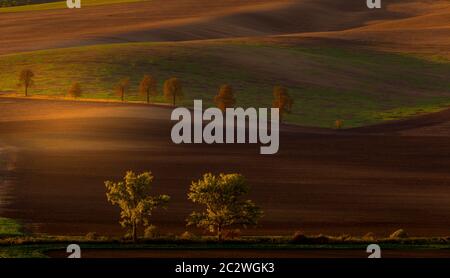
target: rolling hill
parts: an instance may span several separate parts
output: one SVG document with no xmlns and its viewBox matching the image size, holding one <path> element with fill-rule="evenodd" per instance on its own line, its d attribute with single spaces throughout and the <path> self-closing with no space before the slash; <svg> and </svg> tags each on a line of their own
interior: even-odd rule
<svg viewBox="0 0 450 278">
<path fill-rule="evenodd" d="M 157 0 L 121 3 L 87 6 L 79 10 L 60 9 L 60 3 L 43 6 L 25 6 L 15 10 L 0 8 L 0 93 L 14 98 L 1 97 L 0 128 L 2 157 L 1 216 L 20 220 L 32 232 L 58 235 L 96 233 L 103 235 L 121 235 L 117 212 L 105 199 L 104 180 L 119 179 L 125 170 L 145 171 L 151 169 L 155 175 L 156 189 L 173 197 L 169 211 L 152 218 L 165 234 L 185 232 L 185 218 L 193 210 L 185 195 L 189 185 L 206 171 L 242 173 L 253 187 L 251 199 L 262 206 L 266 216 L 255 234 L 276 235 L 290 234 L 299 229 L 307 233 L 320 233 L 365 235 L 368 231 L 384 236 L 401 227 L 411 235 L 440 236 L 448 232 L 450 217 L 449 189 L 450 147 L 448 143 L 450 110 L 442 111 L 450 105 L 449 14 L 450 0 L 391 0 L 382 10 L 367 10 L 364 0 L 208 0 Z M 273 85 L 286 85 L 295 101 L 293 112 L 284 119 L 289 123 L 330 128 L 341 118 L 347 131 L 283 125 L 280 133 L 281 151 L 275 156 L 260 156 L 256 145 L 244 144 L 191 145 L 173 144 L 169 138 L 172 125 L 169 109 L 154 106 L 103 102 L 50 100 L 64 96 L 72 82 L 80 82 L 84 98 L 115 100 L 114 88 L 119 79 L 130 76 L 131 86 L 126 96 L 127 101 L 141 101 L 137 87 L 145 72 L 157 77 L 160 92 L 163 80 L 175 75 L 182 80 L 185 96 L 182 105 L 192 105 L 192 100 L 200 98 L 210 106 L 220 84 L 229 83 L 236 89 L 237 106 L 271 106 Z M 31 68 L 35 74 L 31 95 L 47 99 L 19 98 L 18 75 L 23 68 Z M 152 101 L 164 101 L 160 95 Z"/>
<path fill-rule="evenodd" d="M 161 84 L 165 78 L 178 75 L 184 82 L 186 97 L 183 104 L 192 105 L 192 99 L 203 98 L 207 105 L 212 105 L 212 98 L 221 84 L 230 83 L 237 89 L 238 106 L 270 106 L 273 85 L 283 84 L 289 88 L 296 102 L 293 113 L 285 119 L 289 122 L 312 126 L 331 127 L 336 119 L 343 119 L 346 127 L 360 126 L 441 110 L 450 104 L 449 21 L 450 1 L 432 1 L 422 0 L 390 1 L 382 10 L 369 10 L 361 0 L 334 1 L 330 0 L 252 0 L 248 1 L 230 0 L 217 2 L 202 0 L 155 0 L 85 7 L 80 10 L 55 9 L 51 10 L 29 10 L 12 13 L 1 13 L 0 62 L 0 91 L 7 92 L 17 91 L 17 74 L 22 68 L 29 67 L 36 71 L 36 86 L 32 89 L 34 94 L 64 95 L 71 83 L 77 81 L 82 84 L 85 98 L 114 98 L 113 87 L 121 77 L 131 76 L 132 84 L 127 100 L 140 100 L 136 86 L 144 73 L 154 73 Z M 27 50 L 54 49 L 22 53 Z M 160 96 L 154 101 L 164 101 Z"/>
<path fill-rule="evenodd" d="M 295 100 L 294 112 L 285 119 L 289 122 L 312 126 L 332 127 L 335 120 L 342 119 L 347 127 L 359 126 L 441 109 L 450 103 L 450 64 L 433 62 L 415 57 L 375 51 L 336 42 L 331 46 L 320 40 L 305 40 L 289 44 L 285 41 L 245 39 L 237 40 L 166 43 L 136 43 L 103 45 L 31 52 L 0 57 L 0 87 L 4 91 L 17 91 L 17 76 L 22 68 L 32 68 L 36 75 L 32 94 L 39 94 L 63 96 L 74 81 L 81 83 L 85 98 L 103 98 L 118 99 L 114 94 L 114 86 L 122 77 L 131 77 L 131 85 L 126 100 L 144 100 L 137 94 L 139 81 L 146 72 L 158 77 L 160 91 L 164 80 L 175 75 L 184 82 L 185 100 L 181 103 L 190 107 L 193 99 L 203 99 L 206 105 L 213 105 L 212 100 L 220 85 L 229 83 L 236 89 L 237 105 L 246 107 L 251 106 L 270 107 L 272 99 L 272 88 L 279 84 L 287 86 Z M 161 96 L 154 101 L 164 101 Z"/>
<path fill-rule="evenodd" d="M 332 0 L 281 0 L 277 1 L 261 0 L 232 0 L 218 1 L 196 0 L 153 0 L 134 3 L 120 3 L 97 6 L 86 6 L 79 10 L 62 9 L 42 10 L 34 10 L 36 5 L 25 6 L 25 11 L 12 13 L 0 8 L 0 27 L 2 34 L 0 41 L 0 54 L 31 50 L 91 44 L 125 42 L 197 40 L 224 38 L 277 35 L 296 33 L 336 31 L 360 27 L 374 21 L 406 18 L 419 13 L 416 8 L 402 11 L 387 8 L 380 10 L 369 10 L 366 6 L 365 1 L 357 0 L 336 1 Z M 406 2 L 396 0 L 392 3 Z"/>
</svg>

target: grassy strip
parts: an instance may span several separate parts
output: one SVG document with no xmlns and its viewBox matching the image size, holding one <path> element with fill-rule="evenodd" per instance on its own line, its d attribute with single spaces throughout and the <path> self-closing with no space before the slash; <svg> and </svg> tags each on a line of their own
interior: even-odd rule
<svg viewBox="0 0 450 278">
<path fill-rule="evenodd" d="M 16 221 L 12 219 L 4 218 L 0 218 L 0 237 L 15 236 L 23 236 L 24 234 L 22 230 L 22 226 Z"/>
<path fill-rule="evenodd" d="M 364 250 L 370 242 L 363 243 L 361 242 L 342 242 L 323 244 L 307 244 L 285 243 L 250 243 L 242 242 L 211 243 L 199 242 L 195 243 L 183 241 L 184 242 L 172 243 L 163 242 L 159 243 L 140 243 L 136 244 L 128 243 L 112 243 L 108 242 L 98 243 L 79 243 L 82 250 L 108 250 L 115 251 L 128 250 L 142 251 L 149 250 L 187 250 L 191 251 L 220 250 L 283 250 L 287 251 L 302 250 Z M 46 258 L 49 251 L 60 251 L 64 252 L 69 244 L 78 243 L 75 241 L 66 241 L 68 242 L 44 243 L 38 244 L 0 245 L 0 257 L 7 258 Z M 450 243 L 425 243 L 417 244 L 407 243 L 377 242 L 382 246 L 383 250 L 446 250 L 450 249 Z"/>
<path fill-rule="evenodd" d="M 100 236 L 94 234 L 83 236 L 50 236 L 46 235 L 34 236 L 0 236 L 0 257 L 33 258 L 45 257 L 48 251 L 60 251 L 64 252 L 67 246 L 74 243 L 79 244 L 82 249 L 119 251 L 124 250 L 230 250 L 237 249 L 260 250 L 329 250 L 334 249 L 347 250 L 364 250 L 368 244 L 376 243 L 381 245 L 383 249 L 392 250 L 437 250 L 450 249 L 450 237 L 418 237 L 396 238 L 377 238 L 353 237 L 348 235 L 342 236 L 311 235 L 305 236 L 244 236 L 233 239 L 228 239 L 222 242 L 218 242 L 216 237 L 210 236 L 198 236 L 191 234 L 186 237 L 186 233 L 180 236 L 162 236 L 140 240 L 136 243 L 119 238 Z"/>
<path fill-rule="evenodd" d="M 193 235 L 187 236 L 183 235 L 179 236 L 160 236 L 152 238 L 142 238 L 136 243 L 116 237 L 98 236 L 60 236 L 41 235 L 37 236 L 4 236 L 0 237 L 0 246 L 13 245 L 27 245 L 73 243 L 83 244 L 106 245 L 117 245 L 128 246 L 165 247 L 163 248 L 182 246 L 215 246 L 218 248 L 238 246 L 237 247 L 247 246 L 256 247 L 284 246 L 282 247 L 312 245 L 316 246 L 339 245 L 349 245 L 374 243 L 378 243 L 396 245 L 450 245 L 450 237 L 417 237 L 395 238 L 372 238 L 368 239 L 363 237 L 341 236 L 310 235 L 301 237 L 283 236 L 243 236 L 218 242 L 216 237 L 212 236 L 197 236 Z"/>
</svg>

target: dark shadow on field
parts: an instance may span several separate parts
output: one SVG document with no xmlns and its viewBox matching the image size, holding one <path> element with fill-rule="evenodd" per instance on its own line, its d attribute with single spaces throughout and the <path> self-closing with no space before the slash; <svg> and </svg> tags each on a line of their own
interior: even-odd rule
<svg viewBox="0 0 450 278">
<path fill-rule="evenodd" d="M 174 145 L 169 137 L 172 124 L 169 120 L 171 110 L 154 107 L 113 104 L 2 99 L 0 134 L 1 141 L 16 148 L 17 153 L 11 202 L 5 205 L 3 216 L 23 220 L 32 232 L 59 234 L 85 234 L 89 232 L 116 235 L 122 234 L 118 221 L 118 211 L 106 201 L 103 181 L 110 179 L 119 180 L 128 169 L 136 171 L 152 170 L 155 177 L 155 193 L 165 193 L 172 196 L 169 209 L 157 211 L 153 218 L 156 225 L 165 233 L 182 233 L 185 229 L 185 219 L 194 207 L 185 198 L 191 180 L 199 179 L 204 172 L 238 172 L 246 176 L 252 187 L 251 198 L 265 210 L 265 216 L 257 229 L 249 230 L 249 234 L 290 234 L 300 229 L 308 233 L 338 234 L 343 233 L 361 235 L 370 231 L 383 236 L 402 227 L 411 235 L 445 235 L 450 225 L 450 145 L 446 136 L 422 136 L 391 133 L 376 135 L 353 132 L 318 132 L 304 128 L 282 127 L 280 153 L 268 156 L 259 155 L 259 145 Z"/>
</svg>

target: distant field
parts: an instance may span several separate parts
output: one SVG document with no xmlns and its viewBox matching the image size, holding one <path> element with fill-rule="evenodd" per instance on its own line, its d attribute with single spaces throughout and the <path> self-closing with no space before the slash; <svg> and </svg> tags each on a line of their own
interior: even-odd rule
<svg viewBox="0 0 450 278">
<path fill-rule="evenodd" d="M 63 1 L 61 0 L 4 0 L 0 1 L 0 7 L 5 7 L 20 6 L 25 5 L 38 4 L 54 2 Z"/>
<path fill-rule="evenodd" d="M 331 47 L 326 44 L 285 45 L 269 42 L 247 41 L 243 40 L 196 43 L 142 43 L 105 45 L 41 51 L 19 54 L 0 56 L 0 91 L 17 91 L 17 76 L 22 68 L 32 68 L 36 75 L 35 85 L 30 92 L 35 95 L 64 95 L 73 80 L 80 82 L 86 98 L 117 98 L 114 93 L 114 86 L 120 78 L 130 77 L 132 84 L 126 99 L 135 101 L 143 99 L 137 93 L 139 81 L 146 72 L 157 76 L 160 92 L 164 80 L 175 75 L 184 81 L 185 98 L 181 104 L 191 106 L 193 99 L 203 99 L 205 104 L 210 106 L 219 86 L 225 83 L 231 83 L 236 90 L 237 105 L 245 107 L 253 106 L 266 107 L 271 106 L 273 86 L 280 84 L 287 86 L 295 100 L 294 112 L 286 117 L 286 121 L 308 126 L 331 127 L 336 119 L 343 119 L 345 127 L 363 126 L 387 120 L 403 118 L 420 113 L 436 111 L 450 105 L 450 63 L 446 61 L 434 62 L 410 55 L 393 54 L 344 46 Z M 157 97 L 154 101 L 163 102 L 163 97 Z"/>
<path fill-rule="evenodd" d="M 31 4 L 18 6 L 8 7 L 4 7 L 0 8 L 0 13 L 5 12 L 14 12 L 35 11 L 46 10 L 67 8 L 66 1 L 52 1 L 54 2 L 47 1 L 51 3 Z M 138 2 L 143 1 L 149 1 L 147 0 L 82 0 L 82 6 L 90 6 L 101 5 L 121 3 Z"/>
<path fill-rule="evenodd" d="M 1 218 L 0 216 L 0 237 L 5 236 L 18 236 L 23 235 L 22 230 L 21 232 L 22 228 L 21 225 L 14 220 L 6 218 Z"/>
</svg>

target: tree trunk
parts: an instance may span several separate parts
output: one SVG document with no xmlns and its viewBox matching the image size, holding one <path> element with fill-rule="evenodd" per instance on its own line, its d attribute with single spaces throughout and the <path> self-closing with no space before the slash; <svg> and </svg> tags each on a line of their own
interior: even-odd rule
<svg viewBox="0 0 450 278">
<path fill-rule="evenodd" d="M 222 242 L 223 238 L 222 231 L 222 226 L 220 225 L 218 225 L 217 232 L 218 241 L 221 242 Z"/>
<path fill-rule="evenodd" d="M 121 96 L 121 100 L 123 103 L 124 99 L 124 91 L 122 91 Z"/>
<path fill-rule="evenodd" d="M 150 91 L 147 91 L 147 103 L 150 103 Z"/>
<path fill-rule="evenodd" d="M 136 225 L 137 226 L 135 221 L 134 220 L 132 227 L 132 238 L 133 242 L 136 242 L 137 240 L 137 229 Z"/>
<path fill-rule="evenodd" d="M 28 89 L 28 86 L 25 86 L 25 96 L 28 96 L 28 91 L 27 93 Z"/>
</svg>

